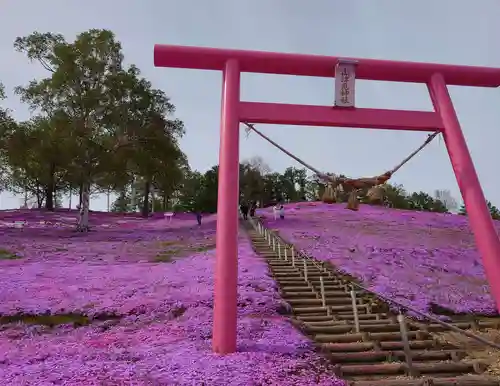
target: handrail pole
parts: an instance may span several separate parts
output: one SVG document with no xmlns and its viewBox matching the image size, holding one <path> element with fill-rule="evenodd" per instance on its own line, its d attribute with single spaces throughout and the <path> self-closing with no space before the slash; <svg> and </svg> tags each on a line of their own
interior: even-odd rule
<svg viewBox="0 0 500 386">
<path fill-rule="evenodd" d="M 356 294 L 354 290 L 351 290 L 350 292 L 351 300 L 353 311 L 353 316 L 355 327 L 356 333 L 360 333 L 360 327 L 358 311 L 357 307 L 357 303 Z"/>
<path fill-rule="evenodd" d="M 400 312 L 397 316 L 397 318 L 400 328 L 401 337 L 403 344 L 403 349 L 408 370 L 410 376 L 417 376 L 414 370 L 412 358 L 410 345 L 408 337 L 408 333 L 404 315 Z"/>
<path fill-rule="evenodd" d="M 326 300 L 324 284 L 323 276 L 320 276 L 320 287 L 321 295 L 322 305 L 325 309 L 326 307 Z"/>
</svg>

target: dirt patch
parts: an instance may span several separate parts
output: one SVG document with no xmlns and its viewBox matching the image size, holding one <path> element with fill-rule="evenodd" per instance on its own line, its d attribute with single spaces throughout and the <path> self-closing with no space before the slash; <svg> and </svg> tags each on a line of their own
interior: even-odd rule
<svg viewBox="0 0 500 386">
<path fill-rule="evenodd" d="M 465 351 L 470 359 L 474 360 L 478 360 L 485 363 L 489 366 L 487 373 L 496 376 L 500 376 L 500 351 L 486 345 L 457 332 L 446 332 L 444 333 L 436 334 L 439 340 L 453 345 Z M 487 329 L 481 332 L 469 330 L 469 332 L 473 333 L 485 339 L 500 345 L 500 331 L 496 329 Z"/>
<path fill-rule="evenodd" d="M 485 318 L 491 317 L 498 316 L 498 314 L 485 313 L 473 312 L 457 312 L 452 310 L 448 308 L 432 302 L 429 305 L 429 310 L 432 314 L 445 316 L 452 317 L 454 321 L 461 320 L 469 320 L 474 317 L 478 317 Z"/>
<path fill-rule="evenodd" d="M 0 315 L 0 325 L 4 325 L 16 323 L 20 323 L 32 325 L 39 325 L 51 327 L 70 324 L 75 328 L 88 325 L 94 322 L 101 322 L 121 319 L 121 316 L 111 313 L 104 313 L 95 315 L 91 317 L 80 313 L 69 313 L 47 314 L 38 314 L 21 313 L 13 315 Z"/>
<path fill-rule="evenodd" d="M 14 260 L 22 258 L 16 254 L 4 249 L 0 249 L 0 260 Z"/>
<path fill-rule="evenodd" d="M 174 243 L 170 243 L 168 248 L 161 251 L 154 257 L 153 262 L 172 262 L 179 258 L 186 257 L 193 254 L 207 251 L 211 250 L 215 248 L 215 243 L 211 243 L 207 244 L 190 246 L 180 245 L 173 247 Z"/>
</svg>

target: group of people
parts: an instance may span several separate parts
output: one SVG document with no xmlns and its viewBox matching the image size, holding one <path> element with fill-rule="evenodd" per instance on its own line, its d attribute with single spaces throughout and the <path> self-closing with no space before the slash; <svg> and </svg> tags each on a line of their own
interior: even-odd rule
<svg viewBox="0 0 500 386">
<path fill-rule="evenodd" d="M 282 219 L 282 221 L 285 217 L 285 213 L 284 206 L 282 203 L 277 203 L 273 208 L 274 219 L 276 220 L 279 214 L 280 219 Z"/>
<path fill-rule="evenodd" d="M 244 203 L 240 204 L 240 210 L 243 216 L 243 219 L 246 220 L 248 219 L 248 215 L 250 215 L 250 217 L 254 217 L 257 206 L 257 202 L 252 202 L 248 204 Z M 273 208 L 274 219 L 276 220 L 278 218 L 278 214 L 280 219 L 284 219 L 285 217 L 285 209 L 283 204 L 278 202 Z"/>
<path fill-rule="evenodd" d="M 255 216 L 255 212 L 257 207 L 257 203 L 255 202 L 251 202 L 249 203 L 244 203 L 240 204 L 240 210 L 243 216 L 243 219 L 246 220 L 248 219 L 248 215 L 250 215 L 250 217 L 254 217 Z"/>
</svg>

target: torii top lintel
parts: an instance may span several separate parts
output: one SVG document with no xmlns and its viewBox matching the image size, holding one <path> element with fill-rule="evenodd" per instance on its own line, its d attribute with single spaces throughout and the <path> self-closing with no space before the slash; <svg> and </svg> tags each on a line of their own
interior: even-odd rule
<svg viewBox="0 0 500 386">
<path fill-rule="evenodd" d="M 226 62 L 230 59 L 237 59 L 242 72 L 324 77 L 334 77 L 334 66 L 341 60 L 357 61 L 356 78 L 370 80 L 403 82 L 424 83 L 428 82 L 434 73 L 441 73 L 448 85 L 487 87 L 500 87 L 500 68 L 440 64 L 383 60 L 348 58 L 327 56 L 269 52 L 171 45 L 162 45 L 156 44 L 154 48 L 154 66 L 159 67 L 165 67 L 210 70 L 223 70 Z"/>
</svg>

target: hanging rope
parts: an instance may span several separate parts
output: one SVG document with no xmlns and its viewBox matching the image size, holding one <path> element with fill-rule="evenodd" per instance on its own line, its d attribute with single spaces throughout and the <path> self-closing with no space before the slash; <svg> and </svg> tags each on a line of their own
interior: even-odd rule
<svg viewBox="0 0 500 386">
<path fill-rule="evenodd" d="M 437 131 L 433 133 L 428 135 L 428 137 L 424 143 L 407 157 L 399 164 L 396 166 L 390 171 L 391 175 L 398 171 L 398 170 L 408 162 L 429 144 L 430 144 L 435 137 L 439 134 L 439 131 Z"/>
<path fill-rule="evenodd" d="M 392 169 L 380 175 L 372 177 L 365 177 L 354 179 L 329 175 L 321 172 L 294 155 L 279 145 L 254 127 L 255 125 L 243 122 L 247 126 L 246 130 L 247 134 L 251 131 L 253 131 L 270 143 L 311 171 L 315 173 L 320 179 L 334 187 L 341 185 L 355 189 L 371 188 L 385 183 L 400 169 L 428 145 L 439 133 L 438 131 L 429 135 L 425 142 L 402 161 Z"/>
<path fill-rule="evenodd" d="M 307 163 L 285 149 L 265 135 L 255 128 L 253 124 L 248 124 L 250 123 L 243 122 L 243 124 L 247 126 L 246 131 L 248 135 L 251 131 L 253 131 L 260 136 L 277 148 L 292 158 L 299 163 L 319 176 L 326 175 Z"/>
</svg>

